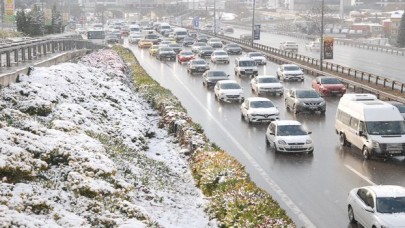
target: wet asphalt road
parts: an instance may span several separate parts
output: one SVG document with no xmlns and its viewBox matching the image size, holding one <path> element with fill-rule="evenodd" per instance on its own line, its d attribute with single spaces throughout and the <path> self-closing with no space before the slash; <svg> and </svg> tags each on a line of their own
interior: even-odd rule
<svg viewBox="0 0 405 228">
<path fill-rule="evenodd" d="M 405 56 L 398 55 L 361 48 L 334 44 L 334 60 L 324 60 L 366 72 L 405 82 L 404 74 L 405 70 Z M 277 48 L 279 48 L 281 42 L 288 41 L 295 41 L 298 43 L 299 47 L 298 53 L 307 56 L 314 58 L 319 59 L 320 55 L 319 51 L 310 51 L 305 49 L 305 44 L 310 42 L 308 40 L 300 39 L 282 35 L 273 34 L 266 32 L 261 32 L 261 40 L 255 42 Z M 235 29 L 234 34 L 225 34 L 228 36 L 239 38 L 241 34 L 248 34 L 252 32 L 244 29 Z"/>
<path fill-rule="evenodd" d="M 150 57 L 147 49 L 140 49 L 131 44 L 131 49 L 147 72 L 164 87 L 170 89 L 174 95 L 178 97 L 194 121 L 202 125 L 208 138 L 235 157 L 242 163 L 256 184 L 270 193 L 283 207 L 299 227 L 351 227 L 347 217 L 346 200 L 348 192 L 353 188 L 373 184 L 393 184 L 405 186 L 405 162 L 404 158 L 364 161 L 360 155 L 360 151 L 354 148 L 340 148 L 338 138 L 334 130 L 335 115 L 339 97 L 327 97 L 327 111 L 325 117 L 318 114 L 313 115 L 304 113 L 296 115 L 286 111 L 283 97 L 273 96 L 268 96 L 280 109 L 280 119 L 291 119 L 301 121 L 307 130 L 312 131 L 312 137 L 315 147 L 314 155 L 303 155 L 275 154 L 272 149 L 265 147 L 265 133 L 267 124 L 257 124 L 250 126 L 240 118 L 239 103 L 220 103 L 214 99 L 213 88 L 207 89 L 202 85 L 201 75 L 187 75 L 186 65 L 180 65 L 176 62 L 162 62 Z M 221 69 L 230 74 L 230 79 L 235 79 L 244 86 L 245 97 L 255 96 L 250 91 L 248 78 L 235 78 L 233 74 L 233 65 L 235 56 L 231 56 L 231 65 L 215 65 L 211 63 L 211 69 Z M 285 88 L 310 88 L 313 77 L 306 74 L 304 82 L 283 82 Z M 269 62 L 266 66 L 259 66 L 259 74 L 266 74 L 275 75 L 277 65 Z"/>
</svg>

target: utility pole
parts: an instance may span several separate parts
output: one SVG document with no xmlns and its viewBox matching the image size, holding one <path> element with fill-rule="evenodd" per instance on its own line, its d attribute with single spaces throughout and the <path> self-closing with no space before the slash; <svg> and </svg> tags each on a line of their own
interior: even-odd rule
<svg viewBox="0 0 405 228">
<path fill-rule="evenodd" d="M 254 31 L 255 15 L 255 4 L 256 0 L 253 0 L 252 11 L 252 28 L 251 28 L 252 30 L 251 35 L 252 33 L 251 45 L 253 48 L 254 42 Z"/>
<path fill-rule="evenodd" d="M 324 44 L 323 38 L 324 30 L 324 0 L 322 0 L 321 9 L 321 29 L 320 46 L 321 47 L 320 54 L 320 71 L 323 71 L 323 66 Z"/>
<path fill-rule="evenodd" d="M 217 25 L 216 22 L 217 24 L 216 19 L 216 1 L 214 0 L 214 34 L 216 37 L 217 33 Z"/>
</svg>

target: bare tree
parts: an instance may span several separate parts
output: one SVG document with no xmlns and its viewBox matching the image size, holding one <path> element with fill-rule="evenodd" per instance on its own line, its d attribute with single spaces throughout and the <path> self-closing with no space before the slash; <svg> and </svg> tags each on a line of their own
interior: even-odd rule
<svg viewBox="0 0 405 228">
<path fill-rule="evenodd" d="M 324 28 L 331 27 L 334 25 L 339 24 L 340 20 L 340 19 L 333 17 L 333 10 L 326 5 L 324 5 L 323 10 L 322 6 L 321 2 L 317 2 L 312 5 L 312 7 L 306 12 L 298 15 L 304 20 L 301 24 L 298 24 L 298 29 L 307 34 L 312 35 L 320 35 L 321 33 L 322 14 L 322 10 L 324 14 Z"/>
</svg>

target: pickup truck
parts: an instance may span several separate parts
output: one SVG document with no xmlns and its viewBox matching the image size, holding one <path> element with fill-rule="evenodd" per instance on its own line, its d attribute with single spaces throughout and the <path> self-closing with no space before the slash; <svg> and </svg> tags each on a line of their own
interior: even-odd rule
<svg viewBox="0 0 405 228">
<path fill-rule="evenodd" d="M 298 44 L 296 42 L 292 41 L 287 41 L 280 43 L 280 49 L 286 51 L 298 52 Z"/>
</svg>

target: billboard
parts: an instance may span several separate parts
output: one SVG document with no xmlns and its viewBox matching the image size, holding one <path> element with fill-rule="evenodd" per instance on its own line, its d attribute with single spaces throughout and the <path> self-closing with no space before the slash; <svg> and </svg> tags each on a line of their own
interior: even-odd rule
<svg viewBox="0 0 405 228">
<path fill-rule="evenodd" d="M 325 37 L 324 40 L 323 48 L 325 49 L 323 51 L 324 59 L 333 59 L 333 48 L 334 38 L 332 37 Z"/>
<path fill-rule="evenodd" d="M 199 19 L 201 18 L 197 17 L 194 17 L 193 22 L 193 28 L 195 29 L 199 29 Z"/>
<path fill-rule="evenodd" d="M 260 40 L 260 31 L 261 25 L 255 25 L 254 28 L 254 35 L 253 39 L 256 40 Z"/>
<path fill-rule="evenodd" d="M 7 23 L 13 23 L 15 20 L 14 9 L 15 11 L 15 4 L 14 0 L 3 0 L 4 6 L 4 21 Z"/>
</svg>

